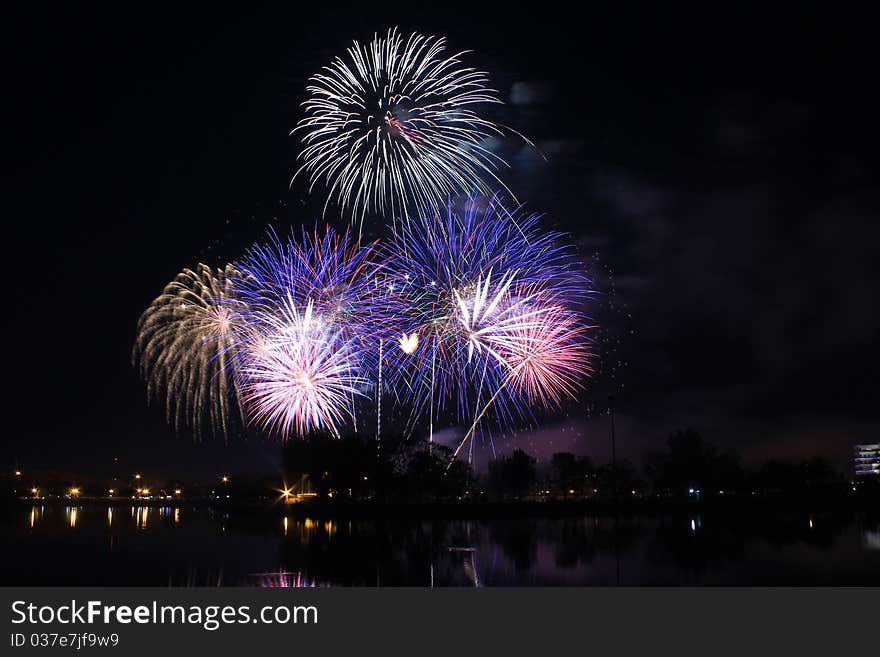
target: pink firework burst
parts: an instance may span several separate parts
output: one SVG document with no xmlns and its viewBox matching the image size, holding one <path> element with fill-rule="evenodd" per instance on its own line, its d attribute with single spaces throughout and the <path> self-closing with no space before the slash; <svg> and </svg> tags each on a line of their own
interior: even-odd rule
<svg viewBox="0 0 880 657">
<path fill-rule="evenodd" d="M 274 320 L 261 323 L 258 332 L 248 338 L 239 369 L 241 397 L 250 420 L 286 439 L 293 434 L 304 435 L 314 430 L 327 430 L 338 437 L 340 425 L 353 417 L 354 396 L 361 394 L 357 387 L 363 383 L 357 372 L 351 346 L 330 329 L 313 311 L 313 305 L 310 301 L 302 314 L 292 304 Z"/>
<path fill-rule="evenodd" d="M 591 356 L 585 334 L 590 327 L 585 326 L 576 314 L 559 307 L 550 307 L 537 314 L 533 314 L 530 320 L 508 327 L 503 351 L 509 368 L 509 385 L 535 403 L 539 403 L 545 407 L 560 406 L 565 397 L 574 398 L 584 379 L 592 370 Z"/>
</svg>

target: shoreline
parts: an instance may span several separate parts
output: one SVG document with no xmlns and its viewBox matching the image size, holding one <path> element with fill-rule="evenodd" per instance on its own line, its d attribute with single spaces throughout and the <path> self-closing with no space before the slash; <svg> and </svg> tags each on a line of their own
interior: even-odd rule
<svg viewBox="0 0 880 657">
<path fill-rule="evenodd" d="M 771 496 L 756 496 L 739 498 L 700 500 L 652 499 L 630 500 L 571 500 L 477 501 L 390 503 L 372 501 L 310 500 L 287 504 L 268 498 L 248 498 L 236 500 L 221 500 L 202 498 L 135 500 L 126 498 L 82 497 L 74 499 L 52 498 L 17 498 L 9 501 L 16 506 L 40 504 L 53 506 L 174 507 L 214 508 L 234 511 L 301 516 L 318 515 L 325 517 L 364 518 L 389 518 L 400 517 L 464 519 L 519 517 L 648 516 L 703 512 L 722 513 L 761 513 L 799 511 L 810 513 L 825 512 L 863 512 L 880 514 L 880 500 L 852 498 L 833 499 Z"/>
</svg>

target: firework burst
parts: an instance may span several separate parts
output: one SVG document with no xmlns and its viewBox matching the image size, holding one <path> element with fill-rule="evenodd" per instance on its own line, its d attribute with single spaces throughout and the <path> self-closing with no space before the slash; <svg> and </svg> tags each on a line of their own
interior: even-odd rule
<svg viewBox="0 0 880 657">
<path fill-rule="evenodd" d="M 446 402 L 453 399 L 457 418 L 469 422 L 482 415 L 487 399 L 493 399 L 493 414 L 503 425 L 518 417 L 528 416 L 534 402 L 547 406 L 557 405 L 575 389 L 580 374 L 586 373 L 589 354 L 583 321 L 578 309 L 588 290 L 588 281 L 579 271 L 571 251 L 558 233 L 539 231 L 536 216 L 509 211 L 494 198 L 484 206 L 471 199 L 460 212 L 449 208 L 444 219 L 423 216 L 396 228 L 386 249 L 388 266 L 383 272 L 383 288 L 377 296 L 376 331 L 397 341 L 401 348 L 390 352 L 390 383 L 404 402 L 421 414 L 428 405 L 440 412 Z M 572 366 L 569 372 L 552 376 L 555 367 Z M 541 339 L 547 340 L 546 351 L 539 354 Z M 557 331 L 552 330 L 553 322 L 564 320 Z"/>
<path fill-rule="evenodd" d="M 302 435 L 314 430 L 327 430 L 338 437 L 340 425 L 353 415 L 354 400 L 363 381 L 358 374 L 354 346 L 314 313 L 314 303 L 308 302 L 301 313 L 290 296 L 286 302 L 276 313 L 262 315 L 248 330 L 249 334 L 240 352 L 237 370 L 241 398 L 250 420 L 286 439 L 295 433 Z"/>
<path fill-rule="evenodd" d="M 235 350 L 235 334 L 242 321 L 244 308 L 232 289 L 240 273 L 231 265 L 216 269 L 200 263 L 194 270 L 186 269 L 176 276 L 140 317 L 132 356 L 147 383 L 149 396 L 164 399 L 168 418 L 179 431 L 184 424 L 191 426 L 197 437 L 201 436 L 206 420 L 212 431 L 227 436 L 231 412 L 237 408 L 232 400 L 235 392 L 228 366 Z"/>
<path fill-rule="evenodd" d="M 592 372 L 590 352 L 588 348 L 587 329 L 581 318 L 567 309 L 550 306 L 534 313 L 532 320 L 506 329 L 506 336 L 501 350 L 508 369 L 506 376 L 513 388 L 528 399 L 547 408 L 557 407 L 562 404 L 565 397 L 574 397 L 584 377 Z"/>
<path fill-rule="evenodd" d="M 476 114 L 478 106 L 502 102 L 488 85 L 488 74 L 462 65 L 459 53 L 447 56 L 445 39 L 414 33 L 404 39 L 395 29 L 363 46 L 356 40 L 344 59 L 338 57 L 310 80 L 304 105 L 306 115 L 293 131 L 302 133 L 303 149 L 298 157 L 303 161 L 296 174 L 306 173 L 312 188 L 320 182 L 326 186 L 329 197 L 361 221 L 368 210 L 396 217 L 405 216 L 406 212 L 432 214 L 443 200 L 459 194 L 487 193 L 491 190 L 483 178 L 503 186 L 495 171 L 508 165 L 484 145 L 488 138 L 502 134 L 502 127 Z"/>
<path fill-rule="evenodd" d="M 270 231 L 267 243 L 254 245 L 236 265 L 243 274 L 236 281 L 236 291 L 255 312 L 257 318 L 270 314 L 292 301 L 297 308 L 304 309 L 310 302 L 314 307 L 314 315 L 348 335 L 360 332 L 362 317 L 366 316 L 366 308 L 371 302 L 371 278 L 381 266 L 372 258 L 374 244 L 363 245 L 348 232 L 338 233 L 328 226 L 324 231 L 307 232 L 304 228 L 299 235 L 292 231 L 287 240 L 282 240 L 274 231 Z"/>
<path fill-rule="evenodd" d="M 353 416 L 355 399 L 370 382 L 360 373 L 371 371 L 376 361 L 374 340 L 365 322 L 372 299 L 371 281 L 378 266 L 372 256 L 373 244 L 364 245 L 353 239 L 348 231 L 341 234 L 328 227 L 323 231 L 293 233 L 285 240 L 272 231 L 266 243 L 254 245 L 237 265 L 241 272 L 236 284 L 236 292 L 249 306 L 247 321 L 238 335 L 241 347 L 236 364 L 240 392 L 249 420 L 285 438 L 315 430 L 327 430 L 337 436 L 341 424 Z"/>
</svg>

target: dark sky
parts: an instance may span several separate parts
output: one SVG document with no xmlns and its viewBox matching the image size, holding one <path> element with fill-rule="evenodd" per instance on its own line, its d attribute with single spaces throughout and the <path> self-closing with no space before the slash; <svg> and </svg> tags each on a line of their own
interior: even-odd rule
<svg viewBox="0 0 880 657">
<path fill-rule="evenodd" d="M 124 468 L 186 473 L 271 469 L 277 465 L 278 446 L 264 441 L 195 444 L 166 426 L 161 408 L 150 407 L 129 359 L 136 321 L 145 306 L 182 267 L 234 259 L 270 225 L 314 224 L 321 211 L 299 180 L 289 189 L 298 143 L 287 134 L 298 121 L 307 77 L 350 43 L 394 25 L 448 37 L 451 49 L 472 50 L 467 63 L 488 70 L 507 105 L 493 116 L 528 135 L 549 158 L 545 163 L 526 147 L 504 144 L 513 169 L 506 179 L 529 209 L 545 213 L 547 225 L 572 232 L 595 280 L 600 370 L 585 397 L 558 422 L 502 445 L 526 444 L 542 457 L 563 446 L 607 459 L 607 417 L 582 411 L 601 407 L 609 391 L 617 395 L 620 452 L 637 462 L 642 451 L 661 448 L 671 430 L 690 425 L 712 442 L 741 450 L 748 464 L 772 455 L 795 458 L 821 453 L 843 466 L 854 442 L 878 439 L 878 236 L 876 48 L 865 16 L 819 12 L 746 13 L 736 4 L 714 11 L 637 7 L 572 14 L 569 5 L 542 3 L 529 13 L 510 4 L 386 3 L 316 3 L 321 8 L 230 12 L 113 14 L 41 12 L 7 18 L 12 37 L 4 93 L 6 150 L 13 169 L 3 231 L 7 309 L 3 320 L 6 386 L 2 462 L 32 468 L 108 468 L 116 455 Z"/>
</svg>

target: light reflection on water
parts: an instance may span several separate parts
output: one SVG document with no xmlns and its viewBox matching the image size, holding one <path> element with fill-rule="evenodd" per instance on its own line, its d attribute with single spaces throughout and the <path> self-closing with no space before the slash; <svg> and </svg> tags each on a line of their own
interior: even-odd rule
<svg viewBox="0 0 880 657">
<path fill-rule="evenodd" d="M 236 511 L 185 504 L 157 506 L 146 505 L 102 506 L 85 504 L 21 506 L 16 525 L 2 525 L 5 534 L 12 534 L 11 553 L 0 567 L 0 580 L 5 584 L 82 584 L 300 586 L 358 585 L 475 586 L 522 585 L 675 585 L 679 584 L 836 585 L 880 584 L 880 514 L 798 512 L 727 515 L 703 511 L 699 514 L 638 517 L 499 518 L 478 520 L 352 519 L 282 515 L 277 511 Z"/>
<path fill-rule="evenodd" d="M 327 587 L 331 585 L 317 581 L 301 571 L 292 572 L 284 571 L 251 574 L 248 578 L 248 583 L 256 587 L 263 588 L 306 588 Z"/>
</svg>

